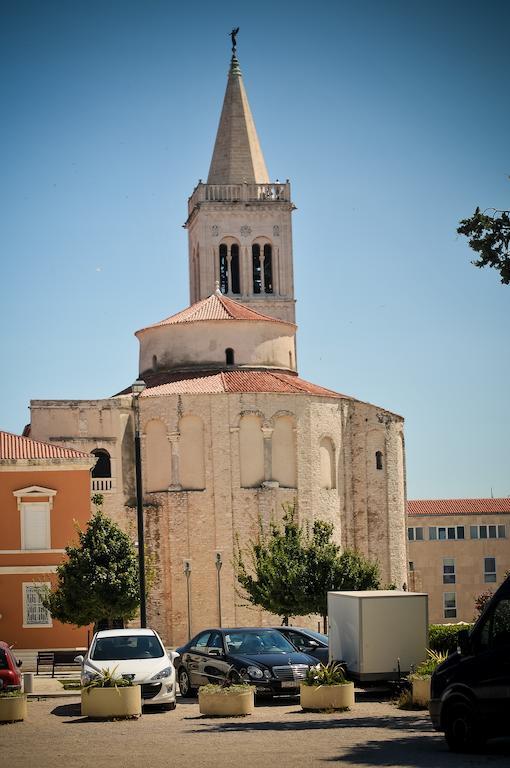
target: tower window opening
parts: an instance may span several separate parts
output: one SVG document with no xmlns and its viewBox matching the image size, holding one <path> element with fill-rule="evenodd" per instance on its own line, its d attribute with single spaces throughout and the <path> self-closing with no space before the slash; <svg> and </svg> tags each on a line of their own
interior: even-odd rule
<svg viewBox="0 0 510 768">
<path fill-rule="evenodd" d="M 252 245 L 253 279 L 253 294 L 260 294 L 262 287 L 262 275 L 260 253 L 260 245 L 256 243 Z"/>
<path fill-rule="evenodd" d="M 231 292 L 234 294 L 240 294 L 240 281 L 239 258 L 239 246 L 234 243 L 231 247 Z"/>
<path fill-rule="evenodd" d="M 105 449 L 96 449 L 90 452 L 97 458 L 97 462 L 92 470 L 91 474 L 93 478 L 111 478 L 111 462 L 110 455 Z"/>
<path fill-rule="evenodd" d="M 227 252 L 227 245 L 223 243 L 219 247 L 219 259 L 220 289 L 223 294 L 228 294 L 228 275 Z"/>
<path fill-rule="evenodd" d="M 232 348 L 228 348 L 225 350 L 226 358 L 226 364 L 229 365 L 234 365 L 234 359 L 235 361 L 234 355 L 234 351 Z"/>
<path fill-rule="evenodd" d="M 273 286 L 272 263 L 272 248 L 270 244 L 265 244 L 263 252 L 264 254 L 264 289 L 265 293 L 273 293 Z"/>
<path fill-rule="evenodd" d="M 378 470 L 382 470 L 383 468 L 383 455 L 381 451 L 376 451 L 375 455 L 376 463 L 376 469 Z"/>
<path fill-rule="evenodd" d="M 157 363 L 157 356 L 155 355 L 153 355 L 152 360 L 152 369 L 154 372 L 157 371 L 158 364 Z"/>
</svg>

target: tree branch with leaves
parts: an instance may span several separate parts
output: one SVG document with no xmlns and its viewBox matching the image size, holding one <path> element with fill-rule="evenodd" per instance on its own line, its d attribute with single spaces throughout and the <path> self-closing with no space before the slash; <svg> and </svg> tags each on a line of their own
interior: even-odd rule
<svg viewBox="0 0 510 768">
<path fill-rule="evenodd" d="M 469 237 L 469 247 L 480 256 L 471 263 L 480 268 L 487 266 L 496 269 L 500 274 L 502 284 L 510 284 L 510 211 L 506 210 L 487 209 L 483 213 L 478 206 L 473 215 L 469 218 L 461 220 L 457 229 L 457 233 Z M 493 212 L 489 215 L 487 211 Z"/>
</svg>

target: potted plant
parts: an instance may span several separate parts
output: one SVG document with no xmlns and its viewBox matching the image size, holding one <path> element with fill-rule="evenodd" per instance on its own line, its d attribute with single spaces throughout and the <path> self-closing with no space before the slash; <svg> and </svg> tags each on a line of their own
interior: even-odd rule
<svg viewBox="0 0 510 768">
<path fill-rule="evenodd" d="M 348 710 L 354 703 L 354 683 L 346 680 L 343 666 L 333 661 L 325 665 L 320 663 L 308 670 L 305 679 L 300 685 L 300 702 L 303 710 Z"/>
<path fill-rule="evenodd" d="M 21 721 L 25 719 L 27 714 L 27 696 L 20 690 L 7 690 L 1 687 L 3 682 L 0 680 L 0 723 Z"/>
<path fill-rule="evenodd" d="M 82 688 L 81 697 L 81 710 L 82 714 L 92 718 L 133 718 L 141 716 L 141 690 L 139 685 L 133 685 L 132 681 L 115 674 L 117 667 L 112 669 L 106 668 L 102 670 L 86 685 Z"/>
<path fill-rule="evenodd" d="M 447 658 L 447 654 L 429 649 L 427 649 L 427 659 L 420 664 L 416 669 L 414 673 L 410 675 L 410 679 L 412 686 L 412 703 L 427 708 L 430 698 L 430 683 L 432 674 L 439 665 Z"/>
<path fill-rule="evenodd" d="M 254 710 L 254 687 L 245 681 L 241 675 L 231 667 L 226 678 L 221 684 L 210 684 L 199 688 L 199 710 L 202 715 L 221 717 L 251 715 Z"/>
</svg>

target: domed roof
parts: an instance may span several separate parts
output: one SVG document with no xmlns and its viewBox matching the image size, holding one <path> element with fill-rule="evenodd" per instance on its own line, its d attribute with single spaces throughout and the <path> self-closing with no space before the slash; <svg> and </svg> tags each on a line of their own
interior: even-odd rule
<svg viewBox="0 0 510 768">
<path fill-rule="evenodd" d="M 232 299 L 225 296 L 218 289 L 212 295 L 165 319 L 141 329 L 134 334 L 137 335 L 150 328 L 185 323 L 189 323 L 205 321 L 229 321 L 234 320 L 278 323 L 286 325 L 295 325 L 292 323 L 283 321 L 279 319 L 262 314 Z"/>
</svg>

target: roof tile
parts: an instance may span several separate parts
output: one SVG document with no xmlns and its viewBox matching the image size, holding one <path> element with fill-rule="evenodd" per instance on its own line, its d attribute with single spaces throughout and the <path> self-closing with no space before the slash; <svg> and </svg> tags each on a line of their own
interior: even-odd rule
<svg viewBox="0 0 510 768">
<path fill-rule="evenodd" d="M 80 451 L 44 442 L 34 440 L 30 438 L 17 435 L 8 432 L 0 431 L 0 459 L 57 459 L 91 458 L 90 454 Z"/>
<path fill-rule="evenodd" d="M 483 498 L 479 499 L 453 499 L 409 500 L 407 503 L 407 510 L 408 516 L 432 515 L 464 515 L 510 513 L 510 498 Z"/>
</svg>

